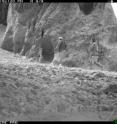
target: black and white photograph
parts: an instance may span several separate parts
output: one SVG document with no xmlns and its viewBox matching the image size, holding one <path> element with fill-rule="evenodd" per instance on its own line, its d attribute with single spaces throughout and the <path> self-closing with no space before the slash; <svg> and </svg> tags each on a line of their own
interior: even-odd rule
<svg viewBox="0 0 117 124">
<path fill-rule="evenodd" d="M 51 121 L 56 122 L 84 122 L 82 121 L 89 122 L 115 122 L 112 124 L 117 124 L 117 3 L 112 1 L 102 2 L 82 2 L 77 0 L 76 2 L 45 2 L 42 0 L 30 0 L 26 2 L 22 0 L 14 1 L 16 0 L 0 0 L 0 124 L 15 124 L 18 122 L 40 122 L 42 121 L 47 122 Z"/>
</svg>

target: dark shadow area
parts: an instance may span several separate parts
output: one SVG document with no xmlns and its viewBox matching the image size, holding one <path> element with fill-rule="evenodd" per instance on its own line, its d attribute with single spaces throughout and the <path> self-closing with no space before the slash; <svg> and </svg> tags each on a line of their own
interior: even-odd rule
<svg viewBox="0 0 117 124">
<path fill-rule="evenodd" d="M 6 39 L 5 37 L 3 44 L 2 42 L 1 48 L 8 51 L 13 52 L 13 38 L 11 37 L 7 37 Z"/>
<path fill-rule="evenodd" d="M 22 50 L 20 54 L 23 56 L 25 56 L 27 51 L 28 51 L 32 48 L 31 47 L 32 44 L 28 42 L 27 42 L 24 41 L 24 44 Z"/>
<path fill-rule="evenodd" d="M 24 41 L 25 40 L 20 40 L 17 42 L 18 41 L 14 41 L 14 43 L 13 46 L 14 44 L 13 49 L 14 53 L 20 53 L 23 47 Z"/>
<path fill-rule="evenodd" d="M 54 49 L 53 45 L 51 41 L 51 38 L 47 36 L 45 37 L 39 40 L 42 40 L 38 42 L 42 43 L 40 45 L 41 50 L 42 49 L 41 53 L 42 59 L 41 57 L 41 62 L 46 62 L 44 61 L 51 62 L 53 60 L 54 56 Z"/>
<path fill-rule="evenodd" d="M 7 24 L 7 16 L 9 3 L 0 3 L 0 24 L 2 24 L 6 26 Z"/>
<path fill-rule="evenodd" d="M 90 3 L 78 3 L 79 5 L 80 10 L 86 15 L 90 14 L 93 10 L 94 8 L 94 3 L 92 2 Z"/>
</svg>

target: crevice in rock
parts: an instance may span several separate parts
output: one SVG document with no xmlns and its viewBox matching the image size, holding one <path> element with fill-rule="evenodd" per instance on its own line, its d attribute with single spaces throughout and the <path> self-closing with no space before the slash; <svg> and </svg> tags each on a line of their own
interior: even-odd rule
<svg viewBox="0 0 117 124">
<path fill-rule="evenodd" d="M 46 62 L 52 62 L 52 61 L 54 57 L 54 47 L 52 43 L 51 44 L 51 39 L 49 37 L 45 37 L 43 38 L 42 38 L 40 42 L 41 42 L 41 49 L 42 49 L 41 53 L 40 62 L 43 62 L 41 63 Z"/>
<path fill-rule="evenodd" d="M 7 25 L 7 20 L 8 8 L 9 4 L 7 3 L 0 3 L 0 16 L 1 14 L 0 19 L 0 24 Z"/>
<path fill-rule="evenodd" d="M 94 3 L 79 3 L 79 7 L 82 12 L 86 15 L 90 14 L 94 9 Z"/>
</svg>

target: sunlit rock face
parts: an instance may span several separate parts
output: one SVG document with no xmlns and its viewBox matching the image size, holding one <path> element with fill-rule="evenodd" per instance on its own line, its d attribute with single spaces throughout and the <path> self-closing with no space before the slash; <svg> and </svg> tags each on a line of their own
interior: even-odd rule
<svg viewBox="0 0 117 124">
<path fill-rule="evenodd" d="M 3 41 L 1 47 L 6 50 L 10 51 L 14 51 L 14 47 L 14 45 L 18 47 L 16 49 L 16 53 L 17 52 L 19 53 L 21 50 L 22 49 L 21 46 L 23 46 L 24 41 L 27 27 L 27 25 L 35 14 L 38 9 L 39 5 L 37 4 L 32 4 L 28 3 L 24 4 L 14 3 L 13 3 L 9 4 L 9 6 L 7 19 L 7 23 L 8 23 L 5 34 L 3 38 Z M 9 48 L 6 46 L 8 46 L 8 44 L 13 47 Z M 13 39 L 11 40 L 9 40 L 9 39 L 10 36 L 10 39 Z M 9 35 L 9 31 L 10 29 L 10 33 Z M 11 44 L 15 44 L 13 45 Z"/>
<path fill-rule="evenodd" d="M 67 54 L 68 55 L 61 59 L 63 60 L 61 62 L 62 65 L 72 67 L 72 66 L 77 67 L 97 69 L 111 70 L 112 66 L 117 64 L 116 63 L 114 59 L 117 58 L 112 59 L 116 52 L 115 48 L 116 44 L 116 26 L 117 22 L 113 11 L 110 3 L 42 3 L 34 4 L 26 3 L 21 4 L 10 4 L 9 9 L 7 20 L 8 23 L 6 31 L 3 40 L 3 45 L 7 36 L 8 37 L 9 37 L 7 32 L 9 31 L 12 26 L 12 31 L 11 36 L 14 40 L 14 38 L 15 29 L 19 23 L 23 28 L 27 28 L 24 32 L 18 39 L 24 37 L 25 33 L 25 37 L 23 43 L 24 43 L 27 38 L 30 45 L 30 47 L 27 45 L 30 49 L 23 47 L 25 52 L 22 54 L 30 57 L 34 57 L 39 56 L 40 52 L 39 53 L 39 48 L 40 44 L 36 41 L 41 41 L 41 33 L 43 28 L 45 31 L 44 36 L 47 37 L 51 37 L 51 42 L 54 48 L 56 47 L 57 43 L 57 37 L 62 36 L 66 42 L 68 47 Z M 91 43 L 93 37 L 97 43 L 98 40 L 99 52 L 98 50 L 100 58 L 96 58 L 92 53 L 95 53 L 95 48 L 94 51 L 89 50 Z M 26 36 L 26 35 L 27 30 L 28 31 L 30 35 Z M 7 50 L 9 49 L 5 48 L 3 48 Z M 91 53 L 93 57 L 90 56 Z M 96 62 L 98 59 L 98 63 Z M 7 41 L 10 42 L 10 40 Z M 111 68 L 110 67 L 111 64 Z"/>
</svg>

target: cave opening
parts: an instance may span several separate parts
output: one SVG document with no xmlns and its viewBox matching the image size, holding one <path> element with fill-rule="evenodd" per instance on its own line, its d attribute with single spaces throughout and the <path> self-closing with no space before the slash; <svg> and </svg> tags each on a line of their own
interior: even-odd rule
<svg viewBox="0 0 117 124">
<path fill-rule="evenodd" d="M 79 5 L 80 10 L 86 15 L 90 14 L 93 10 L 94 8 L 94 3 L 92 2 L 90 3 L 78 3 Z"/>
<path fill-rule="evenodd" d="M 42 49 L 41 53 L 42 59 L 40 56 L 40 62 L 52 62 L 52 61 L 54 57 L 54 47 L 51 41 L 50 37 L 47 36 L 47 37 L 42 38 L 41 41 L 41 49 Z"/>
<path fill-rule="evenodd" d="M 7 17 L 8 11 L 9 3 L 0 3 L 0 16 L 1 14 L 0 19 L 0 24 L 2 24 L 6 26 L 7 26 Z"/>
</svg>

